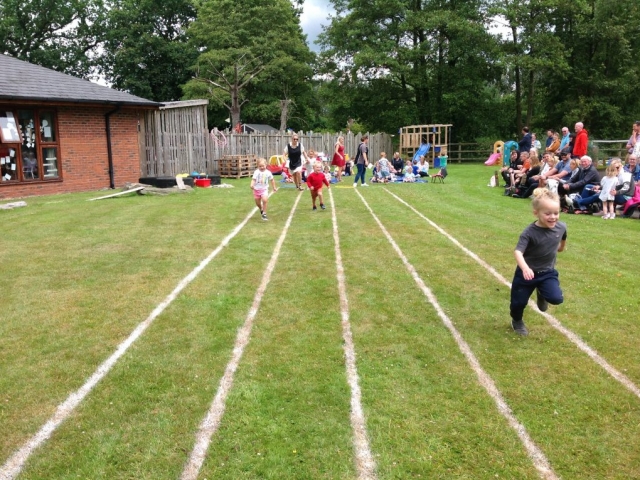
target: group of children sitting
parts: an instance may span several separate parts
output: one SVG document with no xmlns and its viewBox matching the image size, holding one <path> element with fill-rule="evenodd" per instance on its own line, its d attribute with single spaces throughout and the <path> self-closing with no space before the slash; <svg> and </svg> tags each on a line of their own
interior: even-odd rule
<svg viewBox="0 0 640 480">
<path fill-rule="evenodd" d="M 423 154 L 420 158 L 415 164 L 410 160 L 404 162 L 400 157 L 398 152 L 394 153 L 393 161 L 388 160 L 385 152 L 381 152 L 380 157 L 373 167 L 373 175 L 372 182 L 383 183 L 391 183 L 399 181 L 406 183 L 412 183 L 420 178 L 429 177 L 429 164 Z"/>
<path fill-rule="evenodd" d="M 408 160 L 404 161 L 400 156 L 399 152 L 395 152 L 392 159 L 388 159 L 386 152 L 381 152 L 380 157 L 375 163 L 370 163 L 368 168 L 372 169 L 372 183 L 392 183 L 397 182 L 412 183 L 422 178 L 429 178 L 429 164 L 424 155 L 420 155 L 419 160 L 414 161 Z M 336 183 L 335 172 L 331 172 L 331 167 L 327 159 L 324 155 L 317 153 L 313 150 L 308 150 L 308 157 L 321 165 L 321 170 L 324 174 L 328 182 Z M 342 176 L 350 176 L 354 174 L 354 166 L 353 161 L 347 161 Z M 284 183 L 293 183 L 292 175 L 284 165 L 282 175 Z M 312 172 L 312 164 L 308 164 L 303 167 L 302 172 L 302 180 L 306 183 L 307 173 L 307 169 Z"/>
</svg>

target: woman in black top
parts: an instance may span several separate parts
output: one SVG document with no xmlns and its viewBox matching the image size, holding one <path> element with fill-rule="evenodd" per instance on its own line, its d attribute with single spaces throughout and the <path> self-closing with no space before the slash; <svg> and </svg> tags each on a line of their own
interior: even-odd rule
<svg viewBox="0 0 640 480">
<path fill-rule="evenodd" d="M 302 183 L 302 155 L 306 158 L 307 162 L 311 162 L 308 157 L 303 145 L 299 142 L 299 138 L 298 134 L 294 133 L 290 143 L 288 143 L 284 151 L 284 157 L 288 158 L 289 170 L 292 176 L 297 189 L 304 190 Z"/>
</svg>

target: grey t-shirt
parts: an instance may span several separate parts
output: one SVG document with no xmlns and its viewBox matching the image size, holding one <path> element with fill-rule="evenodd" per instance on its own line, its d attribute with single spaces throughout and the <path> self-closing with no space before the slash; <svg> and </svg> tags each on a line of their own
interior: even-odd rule
<svg viewBox="0 0 640 480">
<path fill-rule="evenodd" d="M 534 271 L 544 271 L 553 269 L 556 262 L 557 252 L 560 242 L 567 239 L 567 228 L 565 222 L 557 222 L 555 226 L 551 229 L 537 226 L 534 222 L 527 227 L 522 233 L 515 249 L 522 252 L 527 265 Z"/>
<path fill-rule="evenodd" d="M 368 146 L 364 142 L 359 145 L 359 151 L 357 155 L 357 164 L 364 164 L 365 160 L 363 153 L 366 154 L 368 159 Z"/>
</svg>

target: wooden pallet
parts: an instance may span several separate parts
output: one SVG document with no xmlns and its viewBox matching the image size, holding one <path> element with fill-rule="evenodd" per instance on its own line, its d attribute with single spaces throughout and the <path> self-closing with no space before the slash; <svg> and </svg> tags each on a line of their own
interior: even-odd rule
<svg viewBox="0 0 640 480">
<path fill-rule="evenodd" d="M 218 161 L 220 177 L 227 178 L 241 178 L 251 176 L 257 167 L 257 157 L 254 155 L 225 155 Z"/>
</svg>

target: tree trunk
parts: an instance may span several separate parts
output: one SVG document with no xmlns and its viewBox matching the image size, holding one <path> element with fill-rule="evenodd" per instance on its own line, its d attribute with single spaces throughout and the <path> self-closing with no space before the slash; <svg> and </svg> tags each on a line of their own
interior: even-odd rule
<svg viewBox="0 0 640 480">
<path fill-rule="evenodd" d="M 530 69 L 529 74 L 528 96 L 527 101 L 527 124 L 529 127 L 532 123 L 534 97 L 534 71 Z"/>
<path fill-rule="evenodd" d="M 291 102 L 291 100 L 287 99 L 283 100 L 280 100 L 281 110 L 281 116 L 280 131 L 285 131 L 286 129 L 288 118 L 288 111 L 289 105 Z"/>
<path fill-rule="evenodd" d="M 515 66 L 515 85 L 516 89 L 515 93 L 516 113 L 516 122 L 518 131 L 518 135 L 521 132 L 523 127 L 522 122 L 522 100 L 520 72 L 520 68 L 518 64 L 518 42 L 517 31 L 516 27 L 511 25 L 513 40 L 514 54 L 516 58 Z"/>
<path fill-rule="evenodd" d="M 241 106 L 240 106 L 238 86 L 236 83 L 232 88 L 230 94 L 231 92 L 231 102 L 230 107 L 231 125 L 235 126 L 240 122 Z"/>
</svg>

